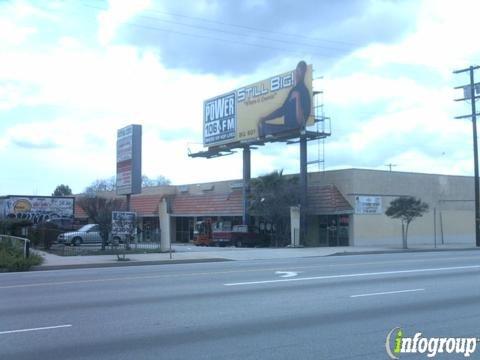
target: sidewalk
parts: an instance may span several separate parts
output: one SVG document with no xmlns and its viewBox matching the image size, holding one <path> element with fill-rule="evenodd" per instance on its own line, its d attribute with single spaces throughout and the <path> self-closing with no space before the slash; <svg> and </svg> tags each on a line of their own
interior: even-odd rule
<svg viewBox="0 0 480 360">
<path fill-rule="evenodd" d="M 400 248 L 378 247 L 329 247 L 307 248 L 236 248 L 232 247 L 214 248 L 196 247 L 190 244 L 174 244 L 172 254 L 164 253 L 130 254 L 126 255 L 129 261 L 118 261 L 116 255 L 64 256 L 60 256 L 37 250 L 32 250 L 44 256 L 44 264 L 33 268 L 33 270 L 46 270 L 74 268 L 105 267 L 164 264 L 210 262 L 223 261 L 258 260 L 315 257 L 338 255 L 375 254 L 405 252 L 442 251 L 455 250 L 480 250 L 469 244 L 441 245 L 436 248 L 425 246 L 419 246 L 405 250 Z"/>
</svg>

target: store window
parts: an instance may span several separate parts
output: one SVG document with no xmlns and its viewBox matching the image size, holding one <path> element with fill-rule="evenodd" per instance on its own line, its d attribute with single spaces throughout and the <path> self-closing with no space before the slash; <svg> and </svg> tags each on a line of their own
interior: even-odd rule
<svg viewBox="0 0 480 360">
<path fill-rule="evenodd" d="M 192 240 L 193 240 L 194 222 L 194 218 L 192 217 L 177 217 L 175 218 L 176 222 L 176 232 L 175 241 L 178 242 L 183 243 L 187 243 Z"/>
</svg>

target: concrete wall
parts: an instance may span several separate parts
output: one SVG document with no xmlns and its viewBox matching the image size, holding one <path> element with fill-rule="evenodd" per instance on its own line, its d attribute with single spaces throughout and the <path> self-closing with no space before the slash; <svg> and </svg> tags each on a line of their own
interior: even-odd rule
<svg viewBox="0 0 480 360">
<path fill-rule="evenodd" d="M 409 246 L 422 245 L 447 244 L 475 244 L 474 225 L 474 211 L 456 210 L 450 210 L 446 211 L 436 212 L 436 221 L 434 221 L 434 212 L 430 211 L 420 218 L 415 219 L 410 225 L 408 235 L 408 242 Z M 401 226 L 401 221 L 396 219 L 391 219 L 383 215 L 355 215 L 353 229 L 353 245 L 358 246 L 387 246 L 402 247 Z"/>
<path fill-rule="evenodd" d="M 437 242 L 442 244 L 442 240 L 445 244 L 467 243 L 475 246 L 475 228 L 474 223 L 475 215 L 474 211 L 458 210 L 442 210 L 437 213 Z"/>
<path fill-rule="evenodd" d="M 414 196 L 429 204 L 429 212 L 414 220 L 410 226 L 408 236 L 408 245 L 434 245 L 436 237 L 437 244 L 441 243 L 442 231 L 444 243 L 448 244 L 463 243 L 474 244 L 474 186 L 472 177 L 380 171 L 351 169 L 341 171 L 348 180 L 340 181 L 339 189 L 354 208 L 355 204 L 355 196 L 379 196 L 382 200 L 382 215 L 368 215 L 354 214 L 352 224 L 352 244 L 358 246 L 402 246 L 400 220 L 390 219 L 384 213 L 392 200 L 400 196 Z"/>
</svg>

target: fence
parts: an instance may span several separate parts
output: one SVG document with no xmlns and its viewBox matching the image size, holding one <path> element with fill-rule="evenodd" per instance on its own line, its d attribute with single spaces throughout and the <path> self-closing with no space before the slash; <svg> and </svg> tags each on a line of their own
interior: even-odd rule
<svg viewBox="0 0 480 360">
<path fill-rule="evenodd" d="M 133 252 L 137 253 L 146 252 L 155 252 L 160 250 L 161 246 L 160 241 L 141 241 L 137 237 L 130 241 L 126 241 L 126 239 L 115 239 L 110 237 L 108 242 L 102 245 L 102 238 L 94 234 L 87 234 L 82 235 L 81 237 L 66 239 L 62 242 L 57 242 L 52 244 L 49 251 L 63 256 L 86 255 L 112 254 L 121 253 L 129 253 Z"/>
<path fill-rule="evenodd" d="M 29 239 L 12 236 L 6 235 L 0 235 L 0 242 L 3 243 L 9 244 L 11 246 L 18 248 L 19 250 L 23 250 L 24 259 L 29 257 L 30 241 Z"/>
</svg>

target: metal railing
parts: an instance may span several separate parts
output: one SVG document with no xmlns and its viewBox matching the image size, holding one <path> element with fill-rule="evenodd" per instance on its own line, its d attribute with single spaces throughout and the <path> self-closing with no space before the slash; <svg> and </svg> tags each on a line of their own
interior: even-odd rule
<svg viewBox="0 0 480 360">
<path fill-rule="evenodd" d="M 158 251 L 161 247 L 160 241 L 142 241 L 135 237 L 129 241 L 127 241 L 124 236 L 119 239 L 115 237 L 109 236 L 108 242 L 102 244 L 102 238 L 97 234 L 88 234 L 88 233 L 56 241 L 52 244 L 49 250 L 52 252 L 62 256 L 83 255 L 93 255 L 106 254 L 120 252 L 141 252 Z"/>
<path fill-rule="evenodd" d="M 23 254 L 24 258 L 28 258 L 30 253 L 30 240 L 25 238 L 18 237 L 7 235 L 0 235 L 0 242 L 3 243 L 8 243 L 13 246 L 23 250 Z"/>
</svg>

